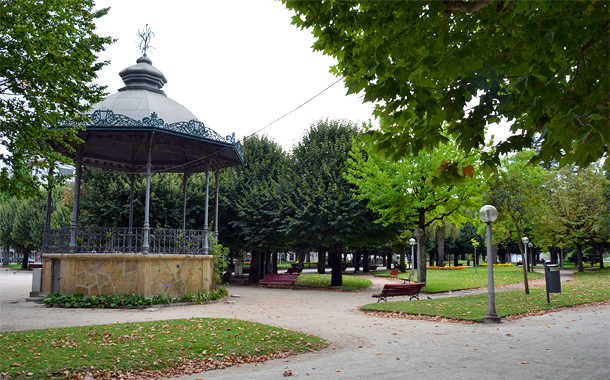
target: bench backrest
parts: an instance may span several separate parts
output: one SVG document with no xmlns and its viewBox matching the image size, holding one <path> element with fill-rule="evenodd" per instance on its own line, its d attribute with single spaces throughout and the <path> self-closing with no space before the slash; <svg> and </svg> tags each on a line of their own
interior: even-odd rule
<svg viewBox="0 0 610 380">
<path fill-rule="evenodd" d="M 382 293 L 389 295 L 411 295 L 418 294 L 425 283 L 408 283 L 406 284 L 385 284 Z"/>
</svg>

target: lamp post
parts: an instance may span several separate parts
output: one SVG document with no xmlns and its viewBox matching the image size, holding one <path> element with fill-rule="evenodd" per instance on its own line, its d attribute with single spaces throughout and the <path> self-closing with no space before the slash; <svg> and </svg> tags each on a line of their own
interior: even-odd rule
<svg viewBox="0 0 610 380">
<path fill-rule="evenodd" d="M 531 248 L 535 246 L 534 245 L 531 241 L 526 245 L 529 247 L 530 251 L 530 256 L 528 261 L 530 264 L 531 269 L 530 272 L 533 272 L 534 270 L 534 250 Z"/>
<path fill-rule="evenodd" d="M 493 268 L 493 264 L 495 260 L 492 247 L 492 233 L 491 224 L 497 219 L 498 213 L 495 207 L 488 205 L 484 205 L 479 211 L 479 216 L 481 221 L 487 224 L 486 234 L 487 242 L 487 257 L 488 279 L 488 310 L 484 318 L 484 323 L 499 323 L 500 319 L 496 311 L 495 304 L 495 296 Z"/>
<path fill-rule="evenodd" d="M 410 246 L 411 244 L 411 279 L 413 279 L 414 273 L 414 251 L 414 245 L 416 244 L 416 240 L 414 238 L 410 238 L 409 241 Z"/>
<path fill-rule="evenodd" d="M 524 246 L 524 260 L 525 272 L 526 274 L 529 270 L 529 267 L 528 262 L 529 262 L 528 258 L 528 254 L 527 247 L 529 242 L 529 238 L 527 237 L 523 237 L 522 240 L 522 242 Z"/>
</svg>

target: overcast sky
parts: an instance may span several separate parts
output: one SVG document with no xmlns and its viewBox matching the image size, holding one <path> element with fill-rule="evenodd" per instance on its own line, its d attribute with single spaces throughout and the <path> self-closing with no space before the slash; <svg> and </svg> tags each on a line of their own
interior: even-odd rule
<svg viewBox="0 0 610 380">
<path fill-rule="evenodd" d="M 102 59 L 112 61 L 99 75 L 98 83 L 108 86 L 108 93 L 115 93 L 124 85 L 117 73 L 132 64 L 140 57 L 138 30 L 148 26 L 155 35 L 150 44 L 155 48 L 146 52 L 155 67 L 163 72 L 168 81 L 163 89 L 167 96 L 183 105 L 208 127 L 223 135 L 234 133 L 238 139 L 256 132 L 313 97 L 339 79 L 328 72 L 334 60 L 310 49 L 314 39 L 308 31 L 303 31 L 290 24 L 292 14 L 278 1 L 269 0 L 193 1 L 175 1 L 97 0 L 98 7 L 111 7 L 110 13 L 97 21 L 99 35 L 110 36 L 119 39 L 100 55 Z M 262 132 L 288 149 L 298 142 L 310 124 L 322 118 L 346 119 L 360 124 L 372 118 L 373 104 L 362 104 L 359 95 L 347 95 L 343 80 L 318 97 Z"/>
<path fill-rule="evenodd" d="M 333 84 L 338 78 L 328 72 L 333 59 L 311 49 L 314 39 L 309 31 L 296 29 L 291 23 L 292 13 L 286 9 L 280 1 L 268 0 L 188 0 L 163 1 L 151 0 L 97 0 L 98 7 L 111 7 L 110 13 L 98 20 L 98 34 L 119 39 L 100 56 L 112 62 L 99 73 L 99 83 L 108 86 L 109 93 L 116 93 L 123 85 L 118 72 L 134 63 L 140 56 L 138 30 L 148 26 L 155 35 L 150 44 L 155 48 L 146 52 L 155 67 L 161 70 L 169 81 L 163 89 L 168 97 L 182 104 L 207 126 L 224 136 L 234 133 L 239 140 L 260 130 Z M 262 133 L 267 135 L 287 149 L 300 141 L 304 131 L 314 122 L 322 118 L 345 119 L 360 124 L 372 119 L 373 104 L 362 104 L 361 94 L 346 96 L 345 82 L 341 81 L 321 95 L 283 119 L 266 128 Z M 497 137 L 506 137 L 508 127 L 493 128 Z"/>
</svg>

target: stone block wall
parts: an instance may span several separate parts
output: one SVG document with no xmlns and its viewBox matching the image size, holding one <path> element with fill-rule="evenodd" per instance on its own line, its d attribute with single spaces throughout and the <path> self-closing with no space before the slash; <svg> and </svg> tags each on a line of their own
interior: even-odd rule
<svg viewBox="0 0 610 380">
<path fill-rule="evenodd" d="M 138 294 L 147 297 L 151 297 L 155 295 L 177 295 L 211 291 L 214 287 L 213 278 L 213 256 L 196 255 L 124 254 L 43 254 L 42 294 L 52 292 L 53 276 L 53 265 L 60 265 L 59 272 L 59 294 L 109 295 L 114 294 L 119 295 Z"/>
</svg>

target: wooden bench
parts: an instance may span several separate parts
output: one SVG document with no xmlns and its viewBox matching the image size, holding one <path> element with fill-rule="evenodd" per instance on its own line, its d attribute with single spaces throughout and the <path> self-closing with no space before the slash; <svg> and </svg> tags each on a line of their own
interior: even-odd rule
<svg viewBox="0 0 610 380">
<path fill-rule="evenodd" d="M 286 272 L 284 273 L 291 274 L 298 274 L 302 273 L 303 268 L 301 267 L 291 267 L 293 268 L 288 268 Z"/>
<path fill-rule="evenodd" d="M 299 274 L 266 274 L 263 280 L 258 283 L 266 287 L 271 284 L 286 285 L 294 285 L 298 279 Z"/>
<path fill-rule="evenodd" d="M 373 294 L 372 297 L 378 298 L 378 302 L 382 300 L 387 301 L 387 297 L 402 296 L 409 296 L 411 301 L 414 298 L 419 300 L 419 293 L 421 289 L 425 286 L 425 283 L 418 282 L 418 283 L 392 284 L 385 284 L 382 292 L 377 294 Z"/>
</svg>

